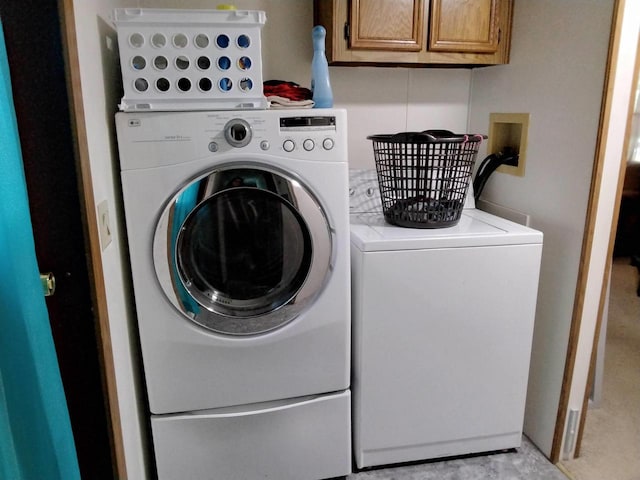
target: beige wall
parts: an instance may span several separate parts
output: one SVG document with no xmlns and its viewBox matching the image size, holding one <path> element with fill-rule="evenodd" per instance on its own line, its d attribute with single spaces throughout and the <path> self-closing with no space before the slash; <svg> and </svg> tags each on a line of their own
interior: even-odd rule
<svg viewBox="0 0 640 480">
<path fill-rule="evenodd" d="M 546 454 L 550 454 L 566 357 L 593 165 L 608 46 L 613 0 L 535 0 L 515 0 L 511 60 L 510 65 L 474 70 L 470 116 L 471 128 L 479 130 L 486 129 L 490 112 L 531 113 L 525 174 L 523 178 L 496 173 L 488 183 L 483 195 L 486 199 L 531 214 L 532 227 L 544 231 L 544 245 L 524 431 Z"/>
<path fill-rule="evenodd" d="M 627 153 L 624 149 L 624 141 L 627 125 L 627 116 L 636 88 L 633 82 L 634 70 L 640 31 L 640 3 L 632 1 L 623 2 L 624 18 L 619 37 L 619 49 L 614 52 L 615 66 L 610 78 L 609 116 L 605 122 L 607 127 L 603 134 L 604 153 L 599 185 L 594 206 L 596 217 L 593 227 L 592 245 L 585 289 L 585 297 L 575 363 L 569 395 L 568 406 L 570 410 L 581 410 L 588 377 L 591 354 L 605 269 L 610 258 L 607 256 L 611 233 L 611 225 L 615 209 L 615 203 L 621 164 L 627 160 Z M 564 438 L 568 451 L 566 458 L 572 458 L 574 449 Z"/>
<path fill-rule="evenodd" d="M 350 165 L 355 168 L 374 167 L 367 135 L 433 128 L 488 133 L 488 112 L 531 112 L 527 174 L 523 179 L 496 174 L 485 190 L 486 199 L 532 214 L 533 226 L 544 231 L 545 243 L 529 397 L 527 407 L 527 431 L 546 453 L 550 448 L 572 307 L 591 174 L 612 0 L 516 0 L 511 65 L 472 70 L 344 67 L 330 67 L 335 106 L 348 109 Z M 127 465 L 130 479 L 145 480 L 146 451 L 144 406 L 137 359 L 136 335 L 123 236 L 113 117 L 118 104 L 116 54 L 107 44 L 117 48 L 111 17 L 113 7 L 212 8 L 216 5 L 204 0 L 131 0 L 74 0 L 82 82 L 96 205 L 107 199 L 113 219 L 114 242 L 102 252 Z M 263 30 L 263 73 L 265 79 L 291 80 L 308 87 L 312 54 L 311 29 L 313 25 L 311 0 L 248 0 L 235 2 L 238 8 L 266 10 L 268 20 Z"/>
</svg>

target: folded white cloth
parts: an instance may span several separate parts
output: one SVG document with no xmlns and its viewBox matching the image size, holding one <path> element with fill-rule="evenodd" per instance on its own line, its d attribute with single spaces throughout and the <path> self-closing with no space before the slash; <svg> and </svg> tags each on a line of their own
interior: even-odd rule
<svg viewBox="0 0 640 480">
<path fill-rule="evenodd" d="M 313 108 L 314 104 L 313 100 L 310 99 L 306 100 L 292 100 L 284 97 L 276 96 L 266 96 L 267 100 L 269 103 L 270 108 Z"/>
</svg>

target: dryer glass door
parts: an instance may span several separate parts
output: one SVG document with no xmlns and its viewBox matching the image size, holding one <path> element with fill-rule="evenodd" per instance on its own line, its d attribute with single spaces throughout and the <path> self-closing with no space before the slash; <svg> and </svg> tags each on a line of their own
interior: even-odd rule
<svg viewBox="0 0 640 480">
<path fill-rule="evenodd" d="M 154 248 L 157 273 L 165 292 L 180 311 L 201 326 L 220 333 L 235 335 L 249 335 L 267 332 L 288 323 L 319 293 L 330 270 L 332 247 L 331 229 L 321 207 L 309 191 L 298 182 L 280 173 L 262 168 L 235 167 L 216 170 L 200 178 L 181 190 L 168 204 L 158 226 Z"/>
</svg>

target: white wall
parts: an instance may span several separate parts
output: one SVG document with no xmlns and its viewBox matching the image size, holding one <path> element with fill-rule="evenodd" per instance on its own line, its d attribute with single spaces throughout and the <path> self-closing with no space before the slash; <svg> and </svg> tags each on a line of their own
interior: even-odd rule
<svg viewBox="0 0 640 480">
<path fill-rule="evenodd" d="M 335 106 L 348 109 L 349 147 L 349 162 L 351 168 L 375 168 L 371 142 L 365 138 L 369 135 L 384 133 L 388 134 L 406 131 L 420 131 L 428 129 L 447 129 L 459 133 L 466 133 L 471 75 L 471 70 L 455 69 L 423 69 L 401 68 L 357 67 L 330 67 L 330 72 Z"/>
<path fill-rule="evenodd" d="M 489 112 L 531 113 L 525 177 L 521 178 L 498 173 L 491 176 L 482 198 L 532 214 L 532 227 L 544 231 L 544 245 L 524 431 L 545 454 L 550 454 L 565 363 L 594 157 L 610 30 L 613 0 L 515 0 L 511 60 L 510 65 L 474 70 L 470 116 L 471 130 L 488 131 Z"/>
<path fill-rule="evenodd" d="M 102 258 L 113 355 L 115 366 L 119 408 L 128 475 L 130 479 L 146 479 L 146 458 L 148 450 L 145 437 L 146 421 L 142 404 L 143 392 L 141 388 L 137 341 L 129 285 L 126 257 L 126 246 L 122 241 L 120 209 L 119 178 L 117 168 L 113 115 L 117 108 L 117 84 L 114 80 L 119 74 L 117 67 L 117 44 L 114 30 L 109 19 L 112 9 L 126 4 L 117 0 L 85 1 L 74 1 L 75 26 L 77 33 L 81 83 L 94 195 L 96 206 L 105 199 L 108 203 L 112 221 L 113 241 L 103 252 Z"/>
</svg>

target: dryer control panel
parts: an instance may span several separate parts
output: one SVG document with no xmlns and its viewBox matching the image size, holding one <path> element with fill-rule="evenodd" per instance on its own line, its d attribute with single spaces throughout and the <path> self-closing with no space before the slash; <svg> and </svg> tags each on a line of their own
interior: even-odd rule
<svg viewBox="0 0 640 480">
<path fill-rule="evenodd" d="M 316 161 L 324 163 L 347 163 L 347 151 L 346 111 L 339 109 L 269 110 L 233 111 L 219 111 L 120 113 L 115 116 L 118 127 L 118 144 L 130 154 L 121 159 L 121 169 L 126 170 L 179 164 L 202 158 L 213 160 L 223 160 L 227 155 L 260 156 L 266 155 L 293 160 Z"/>
<path fill-rule="evenodd" d="M 282 148 L 287 152 L 293 152 L 300 144 L 304 151 L 310 152 L 317 148 L 325 150 L 332 150 L 335 145 L 335 141 L 331 136 L 325 135 L 323 137 L 323 132 L 328 133 L 335 133 L 336 129 L 336 116 L 292 116 L 280 118 L 280 131 L 288 136 L 282 143 Z"/>
</svg>

